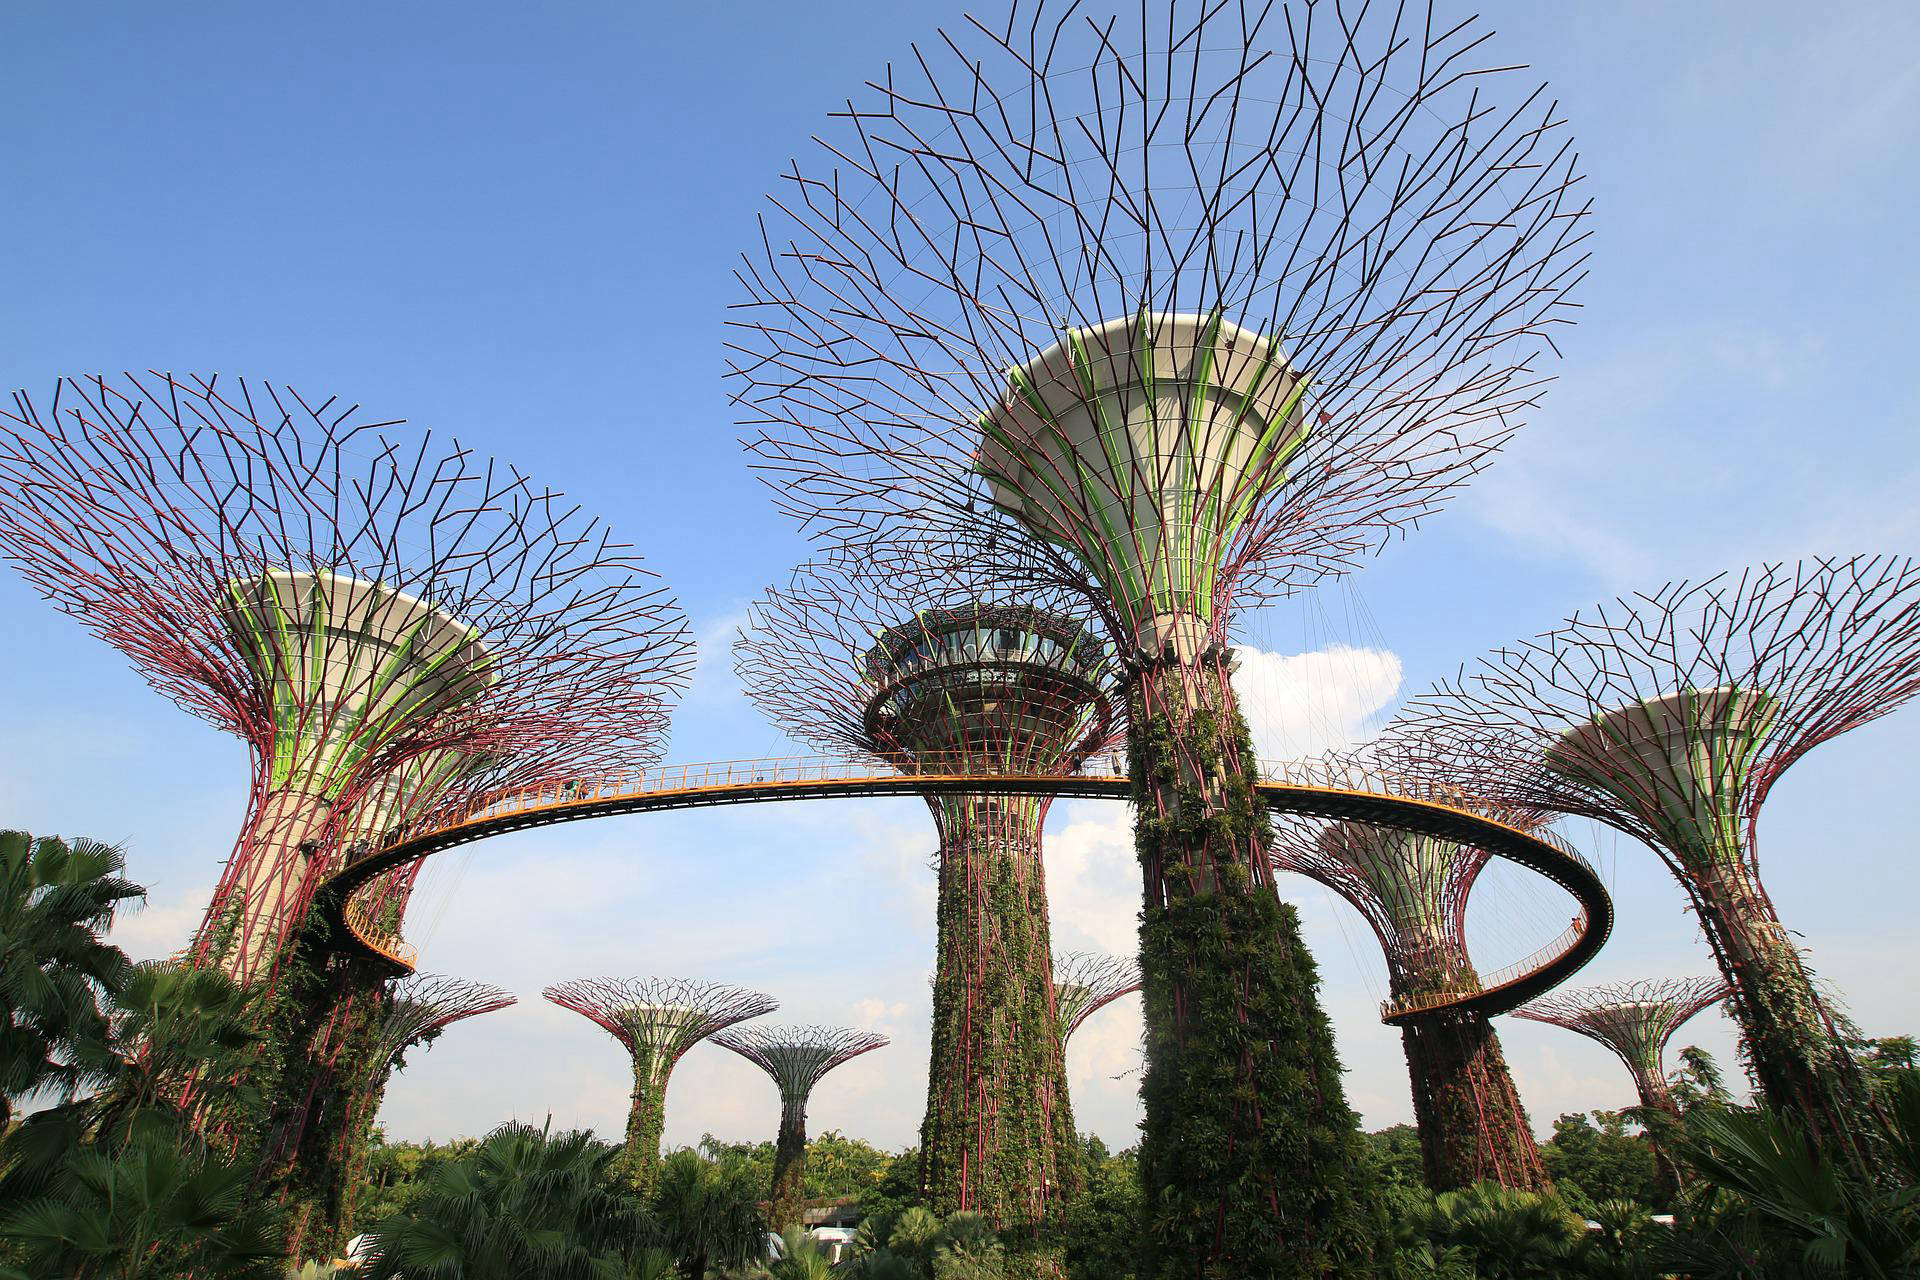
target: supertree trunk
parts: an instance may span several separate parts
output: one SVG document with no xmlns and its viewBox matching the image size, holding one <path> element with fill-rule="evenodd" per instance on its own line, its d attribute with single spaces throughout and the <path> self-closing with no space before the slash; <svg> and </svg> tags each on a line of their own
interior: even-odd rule
<svg viewBox="0 0 1920 1280">
<path fill-rule="evenodd" d="M 1527 1192 L 1549 1192 L 1552 1188 L 1490 1019 L 1470 1013 L 1438 1015 L 1411 1020 L 1402 1026 L 1403 1045 L 1409 1068 L 1426 1183 L 1435 1191 L 1456 1190 L 1487 1179 L 1509 1189 Z"/>
<path fill-rule="evenodd" d="M 1671 1205 L 1676 1202 L 1683 1184 L 1688 1180 L 1686 1171 L 1672 1153 L 1671 1143 L 1683 1114 L 1659 1070 L 1650 1070 L 1642 1066 L 1632 1066 L 1632 1073 L 1640 1105 L 1639 1120 L 1654 1151 L 1657 1169 L 1659 1203 Z"/>
<path fill-rule="evenodd" d="M 1078 1169 L 1061 1037 L 1052 993 L 1052 959 L 1044 875 L 1038 848 L 1046 801 L 1022 796 L 930 797 L 941 835 L 937 957 L 928 1099 L 921 1144 L 922 1185 L 934 1212 L 974 1211 L 985 1215 L 1009 1235 L 1018 1252 L 1046 1251 L 1061 1210 L 1077 1188 Z"/>
<path fill-rule="evenodd" d="M 348 1175 L 369 1132 L 373 1110 L 366 1105 L 368 1080 L 380 1073 L 378 1042 L 390 975 L 364 960 L 337 956 L 315 965 L 307 948 L 296 941 L 267 1011 L 267 1054 L 262 1066 L 267 1081 L 267 1140 L 260 1163 L 259 1186 L 263 1196 L 287 1206 L 286 1242 L 290 1258 L 329 1255 L 345 1241 L 352 1195 Z"/>
<path fill-rule="evenodd" d="M 512 995 L 487 985 L 449 977 L 411 977 L 397 983 L 391 968 L 373 960 L 334 953 L 315 963 L 310 929 L 299 932 L 268 1010 L 268 1053 L 263 1061 L 269 1102 L 269 1138 L 260 1165 L 257 1190 L 287 1207 L 286 1244 L 290 1259 L 337 1256 L 352 1234 L 354 1210 L 368 1161 L 373 1128 L 388 1080 L 402 1052 L 437 1035 L 449 1024 L 514 1003 Z"/>
<path fill-rule="evenodd" d="M 1799 1114 L 1823 1149 L 1848 1151 L 1861 1168 L 1871 1164 L 1860 1121 L 1873 1113 L 1864 1075 L 1837 1037 L 1811 975 L 1755 876 L 1737 862 L 1703 860 L 1688 890 L 1701 925 L 1730 990 L 1730 1004 L 1742 1030 L 1741 1049 L 1754 1082 L 1770 1105 Z"/>
<path fill-rule="evenodd" d="M 630 1109 L 625 1131 L 623 1162 L 626 1178 L 630 1186 L 643 1197 L 651 1195 L 657 1184 L 660 1168 L 660 1145 L 664 1128 L 664 1081 L 655 1082 L 652 1054 L 636 1050 L 633 1060 L 634 1085 L 630 1098 Z"/>
<path fill-rule="evenodd" d="M 1345 1098 L 1330 1025 L 1317 1000 L 1317 974 L 1292 908 L 1277 899 L 1265 861 L 1266 826 L 1251 795 L 1252 741 L 1235 702 L 1223 655 L 1216 650 L 1189 664 L 1150 659 L 1129 688 L 1129 746 L 1145 892 L 1141 936 L 1147 1039 L 1141 1172 L 1148 1209 L 1146 1277 L 1324 1275 L 1364 1270 L 1368 1241 L 1356 1194 L 1358 1127 Z"/>
<path fill-rule="evenodd" d="M 770 1221 L 778 1230 L 799 1223 L 805 1200 L 804 1184 L 806 1159 L 807 1131 L 805 1106 L 803 1101 L 799 1106 L 783 1103 L 770 1188 Z"/>
</svg>

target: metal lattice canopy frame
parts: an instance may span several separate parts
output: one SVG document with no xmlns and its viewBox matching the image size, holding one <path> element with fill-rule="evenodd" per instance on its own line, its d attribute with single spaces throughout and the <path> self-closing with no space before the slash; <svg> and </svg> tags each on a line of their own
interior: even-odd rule
<svg viewBox="0 0 1920 1280">
<path fill-rule="evenodd" d="M 1666 586 L 1599 606 L 1534 639 L 1493 652 L 1409 703 L 1386 736 L 1499 801 L 1598 819 L 1648 843 L 1685 888 L 1730 990 L 1749 1069 L 1769 1103 L 1801 1111 L 1828 1153 L 1869 1164 L 1871 1098 L 1799 949 L 1784 929 L 1760 879 L 1755 831 L 1761 806 L 1776 780 L 1811 747 L 1887 713 L 1920 693 L 1920 561 L 1893 556 L 1852 556 L 1769 565 Z"/>
<path fill-rule="evenodd" d="M 823 561 L 799 568 L 786 588 L 769 590 L 756 604 L 735 646 L 736 668 L 748 695 L 780 728 L 817 749 L 875 760 L 908 772 L 1067 773 L 1115 738 L 1120 728 L 1112 694 L 1119 675 L 1107 645 L 1088 627 L 1092 616 L 1083 597 L 1059 589 L 1009 582 L 984 568 L 959 568 L 941 579 L 886 580 L 841 562 Z"/>
<path fill-rule="evenodd" d="M 362 810 L 399 776 L 434 772 L 433 760 L 489 758 L 487 770 L 446 769 L 417 799 L 495 785 L 516 756 L 565 750 L 581 762 L 648 762 L 661 754 L 670 695 L 683 685 L 692 660 L 683 617 L 637 558 L 576 506 L 517 472 L 425 434 L 404 445 L 356 406 L 259 381 L 155 374 L 62 379 L 44 401 L 19 391 L 0 416 L 0 545 L 33 587 L 128 656 L 150 683 L 186 709 L 247 741 L 255 765 L 249 815 L 194 949 L 247 981 L 269 972 L 279 945 Z"/>
<path fill-rule="evenodd" d="M 490 985 L 451 976 L 416 974 L 395 985 L 387 997 L 373 1043 L 376 1072 L 381 1075 L 406 1048 L 458 1021 L 508 1007 L 518 1002 L 511 993 Z"/>
<path fill-rule="evenodd" d="M 713 1041 L 759 1066 L 774 1081 L 782 1099 L 783 1112 L 803 1118 L 810 1093 L 827 1072 L 863 1054 L 886 1046 L 890 1042 L 886 1036 L 852 1029 L 818 1026 L 734 1026 L 714 1034 Z"/>
<path fill-rule="evenodd" d="M 572 980 L 547 987 L 542 994 L 547 1000 L 585 1016 L 608 1032 L 626 1048 L 645 1079 L 636 1081 L 662 1090 L 679 1059 L 698 1042 L 733 1024 L 771 1012 L 778 1007 L 775 1001 L 757 992 L 726 984 L 671 978 L 597 978 Z"/>
<path fill-rule="evenodd" d="M 1056 956 L 1054 962 L 1054 995 L 1061 1028 L 1061 1037 L 1064 1042 L 1092 1015 L 1113 1001 L 1141 989 L 1141 976 L 1137 958 L 1089 952 L 1067 952 Z"/>
<path fill-rule="evenodd" d="M 807 162 L 796 162 L 762 220 L 763 246 L 742 261 L 733 342 L 734 394 L 779 501 L 824 540 L 876 554 L 929 537 L 1090 592 L 1118 643 L 1192 642 L 1193 623 L 1218 632 L 1229 600 L 1260 600 L 1340 570 L 1436 505 L 1515 429 L 1543 386 L 1537 360 L 1570 312 L 1585 233 L 1570 144 L 1545 94 L 1480 61 L 1485 31 L 1435 22 L 1420 4 L 1174 5 L 1144 29 L 1059 4 L 1017 4 L 1004 23 L 947 30 L 848 104 Z"/>
<path fill-rule="evenodd" d="M 1760 807 L 1782 773 L 1812 747 L 1887 713 L 1920 693 L 1920 561 L 1893 556 L 1853 556 L 1780 563 L 1673 584 L 1597 606 L 1538 637 L 1491 653 L 1412 701 L 1387 732 L 1482 794 L 1515 805 L 1597 819 L 1646 841 L 1683 880 L 1709 867 L 1758 873 L 1755 828 Z"/>
<path fill-rule="evenodd" d="M 1642 1105 L 1673 1109 L 1664 1068 L 1665 1047 L 1684 1022 L 1729 995 L 1729 985 L 1720 978 L 1699 977 L 1621 982 L 1554 992 L 1515 1011 L 1514 1016 L 1563 1027 L 1599 1041 L 1617 1055 L 1631 1070 Z"/>
</svg>

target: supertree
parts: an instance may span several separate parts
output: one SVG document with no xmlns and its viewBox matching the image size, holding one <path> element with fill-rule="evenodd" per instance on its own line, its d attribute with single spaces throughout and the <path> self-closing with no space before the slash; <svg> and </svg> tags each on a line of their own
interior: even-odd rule
<svg viewBox="0 0 1920 1280">
<path fill-rule="evenodd" d="M 128 656 L 156 689 L 247 743 L 254 763 L 248 815 L 192 951 L 247 984 L 268 977 L 339 843 L 332 828 L 388 779 L 430 753 L 504 754 L 567 738 L 649 756 L 665 733 L 667 693 L 682 683 L 692 657 L 683 618 L 635 558 L 562 496 L 454 444 L 392 442 L 354 406 L 263 382 L 157 374 L 60 380 L 44 405 L 20 391 L 0 414 L 0 545 L 38 591 Z"/>
<path fill-rule="evenodd" d="M 657 1178 L 667 1090 L 672 1070 L 685 1053 L 702 1040 L 737 1023 L 769 1013 L 778 1007 L 775 1001 L 759 993 L 725 984 L 668 978 L 603 978 L 574 980 L 549 986 L 542 993 L 547 1000 L 584 1016 L 607 1031 L 626 1048 L 631 1058 L 634 1082 L 625 1139 L 625 1161 L 628 1180 L 641 1193 L 650 1192 Z"/>
<path fill-rule="evenodd" d="M 1482 1011 L 1446 1006 L 1426 1008 L 1432 996 L 1477 991 L 1480 983 L 1465 940 L 1468 896 L 1491 855 L 1481 849 L 1438 838 L 1350 821 L 1330 823 L 1296 819 L 1278 825 L 1271 853 L 1274 870 L 1307 876 L 1342 896 L 1367 920 L 1386 955 L 1392 1011 L 1407 1014 L 1399 1020 L 1427 1184 L 1436 1191 L 1454 1190 L 1487 1179 L 1519 1191 L 1544 1191 L 1552 1187 L 1490 1018 Z M 1540 824 L 1538 815 L 1505 815 L 1502 819 L 1528 830 Z"/>
<path fill-rule="evenodd" d="M 1829 1156 L 1864 1170 L 1874 1163 L 1867 1087 L 1798 948 L 1787 934 L 1760 880 L 1755 831 L 1763 801 L 1784 770 L 1816 744 L 1885 714 L 1920 692 L 1920 564 L 1894 557 L 1817 558 L 1676 583 L 1599 606 L 1533 639 L 1497 651 L 1410 702 L 1390 732 L 1485 794 L 1521 805 L 1600 820 L 1647 843 L 1682 884 L 1728 984 L 1749 1073 L 1770 1104 L 1799 1113 Z"/>
<path fill-rule="evenodd" d="M 1551 993 L 1513 1011 L 1517 1017 L 1559 1026 L 1597 1040 L 1617 1055 L 1631 1071 L 1649 1134 L 1658 1154 L 1664 1189 L 1669 1196 L 1679 1188 L 1679 1168 L 1663 1145 L 1656 1113 L 1677 1119 L 1680 1114 L 1669 1087 L 1663 1060 L 1667 1044 L 1684 1022 L 1729 995 L 1729 985 L 1720 978 L 1691 978 L 1612 983 Z"/>
<path fill-rule="evenodd" d="M 1059 1018 L 1063 1045 L 1088 1018 L 1111 1002 L 1141 989 L 1139 965 L 1135 958 L 1087 952 L 1067 952 L 1055 957 L 1053 978 L 1055 1003 Z"/>
<path fill-rule="evenodd" d="M 45 403 L 16 392 L 0 433 L 0 547 L 38 591 L 128 656 L 150 683 L 188 710 L 244 739 L 253 760 L 248 814 L 189 954 L 262 991 L 264 1123 L 260 1155 L 269 1193 L 338 1201 L 298 1159 L 317 1101 L 351 1085 L 338 1069 L 369 1054 L 379 988 L 392 971 L 337 956 L 313 939 L 296 945 L 315 890 L 393 809 L 444 803 L 556 765 L 610 769 L 659 757 L 671 692 L 683 683 L 692 656 L 683 617 L 634 556 L 562 495 L 428 433 L 403 446 L 354 406 L 264 382 L 156 374 L 60 380 Z M 405 873 L 380 892 L 404 899 Z"/>
<path fill-rule="evenodd" d="M 317 1195 L 297 1198 L 293 1212 L 299 1220 L 290 1233 L 305 1253 L 333 1256 L 352 1233 L 353 1207 L 365 1175 L 371 1134 L 389 1076 L 410 1049 L 429 1044 L 453 1023 L 513 1005 L 516 997 L 496 987 L 451 976 L 415 974 L 357 1002 L 366 1016 L 367 1033 L 354 1042 L 335 1042 L 336 1056 L 329 1065 L 339 1070 L 339 1088 L 318 1098 L 319 1108 L 303 1128 L 296 1166 L 308 1173 Z"/>
<path fill-rule="evenodd" d="M 743 259 L 732 361 L 735 397 L 779 501 L 819 537 L 898 581 L 975 555 L 1009 576 L 1025 566 L 1092 599 L 1129 672 L 1128 699 L 1145 897 L 1142 950 L 1148 1039 L 1142 1167 L 1158 1274 L 1190 1274 L 1208 1264 L 1245 1274 L 1318 1273 L 1364 1233 L 1350 1187 L 1359 1144 L 1295 922 L 1271 894 L 1225 642 L 1233 604 L 1257 602 L 1341 571 L 1437 505 L 1515 429 L 1543 386 L 1536 366 L 1582 267 L 1573 152 L 1544 93 L 1481 61 L 1482 29 L 1436 20 L 1424 4 L 1336 0 L 1233 7 L 1188 0 L 1114 16 L 1045 1 L 949 32 L 865 89 L 763 217 L 761 247 Z"/>
<path fill-rule="evenodd" d="M 735 649 L 747 694 L 782 728 L 821 749 L 847 752 L 919 775 L 1045 775 L 1071 772 L 1115 736 L 1115 672 L 1107 647 L 1089 627 L 1084 599 L 1058 589 L 1010 589 L 985 573 L 958 571 L 941 584 L 887 582 L 829 562 L 802 567 L 787 588 L 766 593 Z M 947 787 L 925 794 L 938 834 L 937 946 L 929 1084 L 920 1155 L 922 1188 L 937 1212 L 978 1211 L 1037 1250 L 1049 1220 L 1076 1188 L 1078 1163 L 1051 979 L 1051 945 L 1041 841 L 1049 800 L 1043 795 L 985 794 Z"/>
<path fill-rule="evenodd" d="M 782 1105 L 770 1190 L 770 1222 L 777 1230 L 798 1223 L 803 1205 L 807 1135 L 806 1114 L 810 1094 L 826 1073 L 854 1058 L 889 1044 L 887 1036 L 850 1029 L 815 1026 L 775 1027 L 737 1026 L 714 1034 L 713 1042 L 736 1052 L 766 1072 L 778 1088 Z"/>
</svg>

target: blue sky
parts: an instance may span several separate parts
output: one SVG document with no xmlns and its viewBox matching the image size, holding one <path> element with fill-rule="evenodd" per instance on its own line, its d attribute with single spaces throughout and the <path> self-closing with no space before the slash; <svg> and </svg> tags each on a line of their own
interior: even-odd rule
<svg viewBox="0 0 1920 1280">
<path fill-rule="evenodd" d="M 11 179 L 0 199 L 0 347 L 9 384 L 44 390 L 57 373 L 151 367 L 244 374 L 344 397 L 499 455 L 603 513 L 679 593 L 706 651 L 670 754 L 685 761 L 794 751 L 737 693 L 724 649 L 747 601 L 803 554 L 743 462 L 719 375 L 733 255 L 752 238 L 758 202 L 828 109 L 958 9 L 844 0 L 837 4 L 264 6 L 12 5 L 1 15 L 0 156 Z M 1552 83 L 1580 141 L 1596 210 L 1593 269 L 1557 388 L 1502 461 L 1446 513 L 1343 586 L 1245 620 L 1271 679 L 1247 697 L 1260 732 L 1300 750 L 1351 730 L 1460 661 L 1605 595 L 1773 556 L 1917 549 L 1920 449 L 1910 347 L 1920 308 L 1912 210 L 1920 192 L 1920 14 L 1902 3 L 1840 5 L 1813 22 L 1798 4 L 1487 3 L 1499 61 L 1529 61 Z M 900 1041 L 827 1079 L 812 1119 L 895 1146 L 912 1140 L 922 1102 L 932 919 L 931 826 L 914 802 L 847 802 L 618 820 L 501 838 L 438 870 L 417 916 L 426 964 L 518 990 L 522 1006 L 455 1029 L 393 1085 L 384 1119 L 402 1136 L 475 1134 L 512 1115 L 619 1132 L 629 1081 L 612 1041 L 536 996 L 545 982 L 592 973 L 675 973 L 752 984 L 783 1000 L 782 1018 L 872 1025 Z M 159 955 L 183 943 L 237 828 L 246 763 L 238 744 L 190 720 L 8 574 L 1 575 L 0 822 L 122 840 L 153 904 L 122 929 L 130 947 Z M 1920 887 L 1911 834 L 1884 797 L 1909 787 L 1920 708 L 1816 751 L 1776 790 L 1760 830 L 1764 871 L 1785 918 L 1870 1032 L 1915 1031 L 1909 906 Z M 1357 915 L 1297 884 L 1357 1103 L 1373 1125 L 1410 1115 L 1397 1037 L 1376 1023 L 1382 968 Z M 1085 802 L 1056 807 L 1049 869 L 1060 945 L 1123 945 L 1137 884 L 1121 811 Z M 1631 841 L 1574 828 L 1609 873 L 1622 920 L 1590 978 L 1704 971 L 1709 963 L 1666 873 Z M 1626 1072 L 1577 1036 L 1508 1021 L 1502 1035 L 1538 1128 L 1561 1110 L 1628 1102 Z M 770 1083 L 709 1046 L 689 1056 L 670 1097 L 667 1138 L 771 1137 L 778 1106 Z M 1087 1026 L 1070 1055 L 1079 1119 L 1117 1145 L 1133 1140 L 1137 1005 L 1129 1000 Z M 1517 879 L 1502 879 L 1474 920 L 1496 966 L 1552 936 L 1557 902 Z M 1712 1014 L 1692 1037 L 1730 1056 L 1726 1023 Z"/>
</svg>

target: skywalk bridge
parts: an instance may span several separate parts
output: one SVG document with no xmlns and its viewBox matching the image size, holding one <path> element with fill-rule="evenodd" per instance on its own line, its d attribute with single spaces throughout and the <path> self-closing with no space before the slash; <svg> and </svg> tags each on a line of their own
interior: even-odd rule
<svg viewBox="0 0 1920 1280">
<path fill-rule="evenodd" d="M 516 831 L 602 817 L 769 801 L 938 794 L 960 792 L 1127 799 L 1132 793 L 1123 758 L 1102 754 L 1071 775 L 905 774 L 884 764 L 825 757 L 747 760 L 671 765 L 609 776 L 566 778 L 503 790 L 422 817 L 379 849 L 346 866 L 321 886 L 318 898 L 336 945 L 410 971 L 415 967 L 414 950 L 356 905 L 355 891 L 382 873 L 453 847 Z M 1598 952 L 1613 928 L 1613 906 L 1601 880 L 1585 857 L 1549 830 L 1526 831 L 1479 812 L 1463 797 L 1457 805 L 1402 794 L 1388 775 L 1315 761 L 1261 761 L 1257 793 L 1274 812 L 1360 821 L 1477 846 L 1544 876 L 1569 892 L 1579 908 L 1563 935 L 1521 961 L 1485 976 L 1470 990 L 1429 993 L 1414 1001 L 1383 1004 L 1382 1020 L 1390 1024 L 1443 1011 L 1492 1015 L 1507 1011 L 1564 982 Z"/>
</svg>

